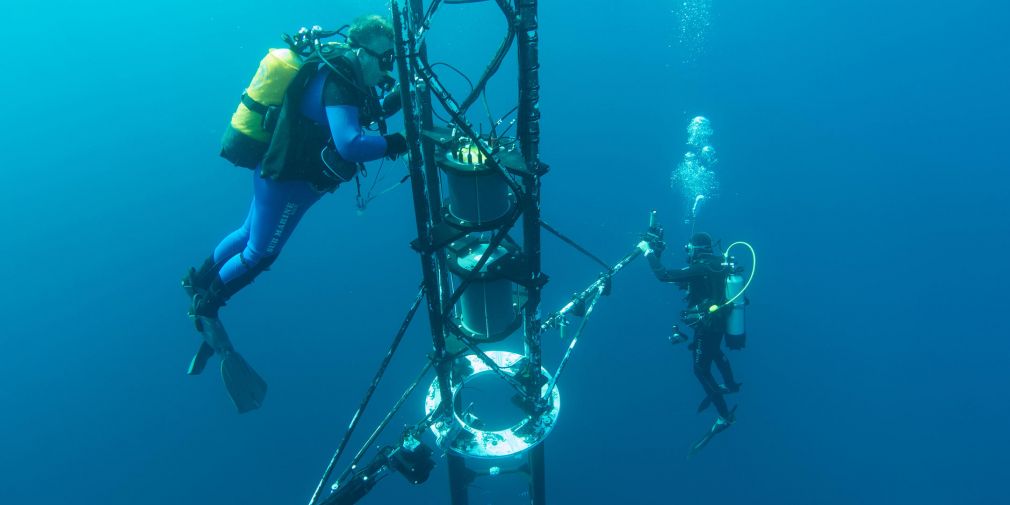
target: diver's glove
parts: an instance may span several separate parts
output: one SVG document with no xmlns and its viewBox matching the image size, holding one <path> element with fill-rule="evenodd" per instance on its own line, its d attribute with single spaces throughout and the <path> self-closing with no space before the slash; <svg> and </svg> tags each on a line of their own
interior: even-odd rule
<svg viewBox="0 0 1010 505">
<path fill-rule="evenodd" d="M 403 134 L 398 132 L 393 134 L 385 135 L 382 137 L 386 140 L 387 146 L 385 155 L 389 160 L 394 160 L 399 156 L 407 152 L 408 148 L 407 141 Z"/>
<path fill-rule="evenodd" d="M 688 337 L 680 331 L 678 325 L 673 325 L 671 334 L 668 338 L 671 343 L 675 345 L 683 343 L 687 341 Z"/>
<path fill-rule="evenodd" d="M 646 234 L 643 238 L 639 245 L 639 247 L 646 255 L 653 254 L 659 257 L 665 249 L 665 243 L 654 235 Z"/>
<path fill-rule="evenodd" d="M 663 241 L 663 235 L 664 233 L 663 228 L 657 225 L 658 226 L 651 226 L 643 236 L 643 242 L 647 243 L 652 252 L 656 254 L 657 256 L 662 254 L 663 250 L 665 250 L 665 244 Z"/>
<path fill-rule="evenodd" d="M 662 253 L 665 249 L 665 243 L 661 240 L 656 240 L 649 244 L 653 252 L 658 256 L 662 255 Z"/>
</svg>

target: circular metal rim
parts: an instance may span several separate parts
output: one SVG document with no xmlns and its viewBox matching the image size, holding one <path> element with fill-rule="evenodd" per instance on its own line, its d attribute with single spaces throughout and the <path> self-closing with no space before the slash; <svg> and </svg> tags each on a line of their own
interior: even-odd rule
<svg viewBox="0 0 1010 505">
<path fill-rule="evenodd" d="M 555 386 L 551 393 L 550 408 L 542 414 L 525 416 L 510 427 L 503 430 L 483 430 L 473 427 L 470 423 L 472 416 L 463 419 L 454 407 L 451 419 L 447 415 L 435 420 L 430 427 L 440 446 L 468 457 L 490 459 L 516 455 L 534 447 L 545 440 L 555 426 L 560 409 L 560 392 Z M 461 357 L 469 362 L 470 371 L 452 384 L 453 405 L 463 385 L 477 375 L 485 373 L 494 373 L 492 369 L 474 354 Z M 507 351 L 487 351 L 487 355 L 498 366 L 514 377 L 513 367 L 526 357 L 519 354 Z M 430 386 L 425 401 L 425 413 L 430 416 L 440 405 L 441 397 L 437 378 Z M 541 375 L 545 380 L 540 393 L 545 394 L 551 377 L 547 370 L 541 367 Z"/>
</svg>

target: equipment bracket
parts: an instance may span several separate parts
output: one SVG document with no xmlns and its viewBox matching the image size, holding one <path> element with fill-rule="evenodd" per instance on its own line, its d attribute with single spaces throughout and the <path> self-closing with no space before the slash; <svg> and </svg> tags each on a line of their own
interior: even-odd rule
<svg viewBox="0 0 1010 505">
<path fill-rule="evenodd" d="M 522 254 L 512 254 L 500 259 L 490 266 L 488 270 L 499 274 L 513 282 L 528 289 L 541 288 L 549 282 L 549 276 L 541 272 L 539 275 L 534 278 L 528 262 Z"/>
</svg>

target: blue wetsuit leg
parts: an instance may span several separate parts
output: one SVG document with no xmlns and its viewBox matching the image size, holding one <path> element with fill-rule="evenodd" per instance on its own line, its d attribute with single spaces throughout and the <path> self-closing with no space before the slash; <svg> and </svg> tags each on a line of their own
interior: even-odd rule
<svg viewBox="0 0 1010 505">
<path fill-rule="evenodd" d="M 219 261 L 230 255 L 218 274 L 225 285 L 247 274 L 257 274 L 260 266 L 269 264 L 278 255 L 306 211 L 321 198 L 322 194 L 314 189 L 310 183 L 305 181 L 278 181 L 262 178 L 257 169 L 253 174 L 254 195 L 252 204 L 244 225 L 224 239 L 215 251 L 215 260 Z"/>
<path fill-rule="evenodd" d="M 249 240 L 251 222 L 253 218 L 256 203 L 254 195 L 253 201 L 250 206 L 247 216 L 242 226 L 228 235 L 218 244 L 213 253 L 214 264 L 219 265 L 242 252 L 245 248 Z"/>
</svg>

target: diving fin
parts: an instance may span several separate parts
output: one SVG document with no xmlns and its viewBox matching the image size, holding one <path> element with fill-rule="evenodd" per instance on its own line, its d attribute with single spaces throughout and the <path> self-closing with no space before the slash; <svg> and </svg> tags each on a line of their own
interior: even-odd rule
<svg viewBox="0 0 1010 505">
<path fill-rule="evenodd" d="M 721 394 L 725 395 L 739 392 L 742 383 L 736 383 L 732 389 L 724 384 L 718 384 Z M 700 413 L 707 409 L 711 404 L 712 400 L 710 396 L 706 396 L 700 403 L 697 409 L 697 413 Z"/>
<path fill-rule="evenodd" d="M 195 322 L 204 340 L 190 366 L 191 374 L 197 374 L 201 372 L 210 356 L 216 353 L 221 357 L 221 374 L 227 390 L 240 414 L 260 408 L 266 393 L 267 384 L 234 349 L 220 318 L 196 315 Z"/>
<path fill-rule="evenodd" d="M 727 418 L 718 417 L 705 435 L 693 445 L 687 457 L 689 459 L 695 455 L 709 443 L 714 436 L 729 428 L 734 423 L 736 406 L 734 406 Z"/>
<path fill-rule="evenodd" d="M 213 347 L 205 341 L 200 343 L 201 344 L 197 352 L 193 357 L 187 371 L 187 375 L 199 375 L 204 370 L 209 358 L 215 354 Z"/>
<path fill-rule="evenodd" d="M 232 352 L 223 356 L 221 364 L 221 373 L 227 390 L 240 414 L 254 410 L 261 406 L 267 390 L 267 384 L 248 364 L 237 352 Z"/>
<path fill-rule="evenodd" d="M 213 347 L 205 340 L 200 346 L 191 361 L 187 370 L 187 375 L 199 375 L 205 368 L 207 361 L 215 352 Z M 191 267 L 183 278 L 181 283 L 182 287 L 189 298 L 194 302 L 197 292 L 197 279 L 200 274 L 196 269 Z M 194 324 L 198 332 L 203 333 L 205 329 L 200 318 L 196 317 L 192 306 L 190 310 L 190 315 L 194 320 Z M 200 270 L 203 271 L 212 260 L 208 259 Z"/>
</svg>

